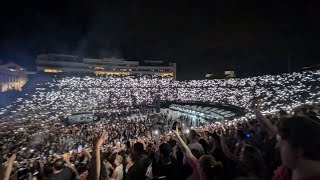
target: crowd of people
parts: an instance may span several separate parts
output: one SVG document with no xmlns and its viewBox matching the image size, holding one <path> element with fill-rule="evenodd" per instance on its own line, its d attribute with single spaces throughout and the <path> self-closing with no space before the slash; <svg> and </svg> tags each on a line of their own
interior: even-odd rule
<svg viewBox="0 0 320 180">
<path fill-rule="evenodd" d="M 48 82 L 37 84 L 33 91 L 18 99 L 11 105 L 1 110 L 2 116 L 0 127 L 0 164 L 0 178 L 5 179 L 115 179 L 119 180 L 172 179 L 194 179 L 198 180 L 221 179 L 320 179 L 320 132 L 319 107 L 320 93 L 320 70 L 272 76 L 268 75 L 242 79 L 186 81 L 175 81 L 171 79 L 152 76 L 133 76 L 117 77 L 113 76 L 57 77 Z M 181 116 L 175 119 L 170 116 L 169 109 L 158 113 L 153 109 L 144 106 L 155 102 L 158 96 L 161 101 L 209 102 L 234 105 L 248 109 L 246 116 L 228 121 L 220 121 L 198 127 L 192 127 L 191 119 L 186 116 Z M 65 118 L 73 112 L 93 111 L 100 117 L 100 121 L 96 122 L 67 125 L 63 123 Z"/>
<path fill-rule="evenodd" d="M 254 98 L 259 98 L 261 102 L 262 111 L 266 113 L 273 113 L 281 109 L 288 111 L 302 104 L 313 104 L 319 102 L 320 98 L 318 83 L 320 79 L 320 70 L 315 71 L 308 71 L 296 73 L 277 75 L 267 75 L 249 78 L 221 80 L 204 80 L 182 81 L 175 81 L 171 78 L 166 77 L 152 76 L 87 76 L 83 77 L 75 76 L 62 76 L 54 78 L 50 81 L 38 84 L 31 93 L 21 98 L 18 102 L 11 105 L 14 109 L 20 112 L 51 111 L 62 111 L 66 113 L 88 110 L 110 108 L 127 107 L 143 105 L 153 103 L 157 96 L 162 101 L 191 101 L 217 103 L 233 105 L 249 109 L 250 101 Z M 7 110 L 11 112 L 12 108 L 3 108 L 0 113 L 4 114 Z"/>
</svg>

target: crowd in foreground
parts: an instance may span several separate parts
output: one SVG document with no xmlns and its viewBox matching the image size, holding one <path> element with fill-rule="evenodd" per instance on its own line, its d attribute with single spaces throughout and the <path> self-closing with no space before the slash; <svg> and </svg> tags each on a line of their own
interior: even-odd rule
<svg viewBox="0 0 320 180">
<path fill-rule="evenodd" d="M 305 106 L 294 109 L 294 115 L 290 115 L 283 112 L 275 115 L 266 117 L 261 114 L 259 102 L 254 102 L 251 107 L 256 118 L 229 125 L 228 123 L 216 123 L 196 128 L 184 126 L 189 123 L 188 117 L 181 117 L 175 120 L 171 119 L 167 114 L 156 114 L 150 109 L 141 109 L 137 111 L 139 116 L 129 122 L 128 117 L 132 117 L 132 113 L 128 112 L 124 113 L 109 114 L 102 120 L 97 123 L 78 124 L 67 126 L 58 125 L 59 122 L 47 122 L 43 127 L 44 136 L 38 133 L 42 131 L 30 125 L 32 121 L 24 121 L 26 129 L 17 133 L 2 133 L 2 142 L 6 142 L 1 147 L 1 175 L 2 179 L 59 179 L 63 180 L 82 179 L 110 179 L 125 180 L 164 179 L 192 179 L 196 180 L 221 179 L 296 179 L 307 180 L 320 179 L 320 133 L 319 106 Z M 35 137 L 28 137 L 27 134 L 36 134 Z"/>
<path fill-rule="evenodd" d="M 93 76 L 77 77 L 71 76 L 54 78 L 50 81 L 40 83 L 23 97 L 1 110 L 0 133 L 0 179 L 6 179 L 116 179 L 120 180 L 168 179 L 300 179 L 320 179 L 320 159 L 319 155 L 320 149 L 319 103 L 320 97 L 320 70 L 274 76 L 264 76 L 242 79 L 220 80 L 186 81 L 180 82 L 167 78 L 144 76 L 131 77 Z M 173 118 L 167 113 L 158 113 L 144 107 L 153 103 L 158 98 L 163 101 L 204 102 L 236 105 L 248 110 L 246 116 L 228 121 L 220 121 L 198 127 L 194 127 L 189 116 L 181 116 L 177 119 Z M 95 111 L 101 121 L 90 123 L 67 125 L 62 122 L 73 112 L 82 112 L 85 111 Z"/>
</svg>

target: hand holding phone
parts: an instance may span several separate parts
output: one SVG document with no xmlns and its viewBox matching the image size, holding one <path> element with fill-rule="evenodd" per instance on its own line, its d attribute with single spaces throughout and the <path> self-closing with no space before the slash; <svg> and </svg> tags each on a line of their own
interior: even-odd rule
<svg viewBox="0 0 320 180">
<path fill-rule="evenodd" d="M 148 179 L 152 179 L 153 178 L 152 169 L 152 162 L 148 167 L 145 175 L 146 175 Z"/>
<path fill-rule="evenodd" d="M 176 120 L 173 124 L 172 129 L 174 131 L 176 131 L 177 125 L 180 132 L 181 130 L 181 129 L 180 125 Z"/>
<path fill-rule="evenodd" d="M 68 154 L 66 153 L 63 154 L 63 159 L 67 159 L 68 158 Z"/>
<path fill-rule="evenodd" d="M 79 145 L 77 149 L 78 153 L 81 153 L 82 151 L 82 147 L 83 149 L 82 145 Z"/>
<path fill-rule="evenodd" d="M 255 110 L 260 110 L 260 105 L 258 101 L 259 100 L 254 100 L 252 103 L 252 108 L 255 112 Z"/>
</svg>

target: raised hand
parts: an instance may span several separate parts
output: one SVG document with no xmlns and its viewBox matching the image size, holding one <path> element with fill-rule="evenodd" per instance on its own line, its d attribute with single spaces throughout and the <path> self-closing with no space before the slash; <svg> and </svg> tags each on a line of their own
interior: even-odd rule
<svg viewBox="0 0 320 180">
<path fill-rule="evenodd" d="M 104 131 L 101 136 L 100 139 L 103 139 L 101 140 L 106 141 L 108 138 L 108 133 Z"/>
<path fill-rule="evenodd" d="M 93 151 L 89 148 L 83 148 L 82 151 L 84 154 L 91 154 L 89 153 Z"/>
<path fill-rule="evenodd" d="M 256 100 L 255 99 L 252 103 L 252 110 L 256 112 L 256 111 L 260 111 L 261 106 L 259 102 Z"/>
<path fill-rule="evenodd" d="M 224 135 L 222 131 L 219 133 L 216 134 L 221 138 L 219 139 L 224 139 Z"/>
<path fill-rule="evenodd" d="M 71 161 L 70 160 L 71 155 L 68 153 L 67 153 L 63 155 L 63 159 L 67 162 Z"/>
<path fill-rule="evenodd" d="M 9 163 L 13 163 L 16 158 L 16 154 L 12 154 L 12 155 L 8 160 Z"/>
<path fill-rule="evenodd" d="M 97 144 L 100 146 L 108 139 L 108 133 L 104 131 L 101 135 L 99 139 L 98 140 Z"/>
<path fill-rule="evenodd" d="M 176 126 L 176 129 L 172 132 L 177 136 L 181 135 L 180 134 L 178 126 Z"/>
</svg>

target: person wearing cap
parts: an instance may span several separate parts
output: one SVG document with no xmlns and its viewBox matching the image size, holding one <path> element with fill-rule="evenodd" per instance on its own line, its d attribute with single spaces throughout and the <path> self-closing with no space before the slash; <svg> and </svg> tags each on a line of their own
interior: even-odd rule
<svg viewBox="0 0 320 180">
<path fill-rule="evenodd" d="M 172 147 L 167 143 L 163 143 L 159 146 L 158 157 L 159 155 L 159 160 L 157 164 L 157 168 L 155 169 L 154 170 L 154 179 L 156 179 L 160 177 L 162 177 L 166 180 L 177 180 L 180 178 L 178 177 L 177 176 L 177 165 L 175 160 L 172 156 Z"/>
</svg>

